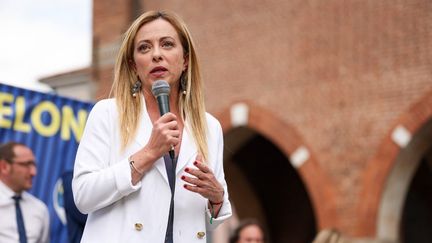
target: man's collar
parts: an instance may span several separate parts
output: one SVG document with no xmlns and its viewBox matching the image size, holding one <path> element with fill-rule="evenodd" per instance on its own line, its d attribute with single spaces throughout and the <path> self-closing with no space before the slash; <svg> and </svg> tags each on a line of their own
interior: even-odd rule
<svg viewBox="0 0 432 243">
<path fill-rule="evenodd" d="M 4 182 L 0 180 L 0 197 L 3 198 L 10 198 L 16 194 L 12 189 L 7 186 Z"/>
</svg>

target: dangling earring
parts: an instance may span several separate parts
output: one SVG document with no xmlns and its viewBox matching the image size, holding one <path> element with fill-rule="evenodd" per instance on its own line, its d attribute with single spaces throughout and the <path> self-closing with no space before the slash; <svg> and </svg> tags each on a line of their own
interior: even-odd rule
<svg viewBox="0 0 432 243">
<path fill-rule="evenodd" d="M 141 82 L 138 76 L 137 80 L 133 86 L 131 90 L 132 95 L 134 98 L 137 97 L 137 93 L 139 93 L 141 89 Z"/>
<path fill-rule="evenodd" d="M 186 95 L 187 93 L 187 80 L 185 76 L 186 76 L 184 72 L 183 72 L 180 78 L 180 82 L 181 88 L 183 95 Z"/>
</svg>

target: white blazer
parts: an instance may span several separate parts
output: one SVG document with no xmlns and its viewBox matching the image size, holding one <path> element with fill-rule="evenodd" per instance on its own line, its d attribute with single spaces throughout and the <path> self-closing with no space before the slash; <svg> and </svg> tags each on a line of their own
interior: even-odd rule
<svg viewBox="0 0 432 243">
<path fill-rule="evenodd" d="M 167 226 L 171 194 L 163 158 L 158 159 L 150 170 L 146 172 L 141 181 L 134 186 L 131 183 L 131 170 L 128 161 L 128 157 L 143 147 L 147 142 L 151 134 L 152 124 L 144 104 L 141 118 L 136 137 L 124 151 L 120 151 L 121 143 L 117 107 L 114 99 L 106 99 L 98 102 L 90 112 L 83 135 L 77 152 L 72 185 L 76 205 L 81 212 L 89 214 L 81 242 L 86 243 L 103 242 L 108 243 L 127 242 L 163 243 Z M 223 186 L 225 191 L 224 202 L 217 218 L 210 225 L 210 213 L 207 207 L 208 200 L 198 194 L 187 190 L 182 187 L 186 183 L 180 179 L 186 167 L 194 167 L 193 163 L 197 155 L 197 149 L 186 124 L 184 130 L 176 170 L 176 180 L 174 202 L 174 214 L 173 235 L 175 243 L 206 243 L 206 230 L 212 230 L 232 215 L 223 168 L 223 133 L 219 123 L 211 114 L 206 114 L 208 126 L 208 142 L 209 154 L 207 162 L 212 169 L 217 179 Z"/>
</svg>

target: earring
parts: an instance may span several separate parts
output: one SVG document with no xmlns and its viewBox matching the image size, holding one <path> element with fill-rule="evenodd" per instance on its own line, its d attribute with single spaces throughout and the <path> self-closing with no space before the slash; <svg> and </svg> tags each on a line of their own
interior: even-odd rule
<svg viewBox="0 0 432 243">
<path fill-rule="evenodd" d="M 186 76 L 184 72 L 183 72 L 181 76 L 180 81 L 181 88 L 183 95 L 186 95 L 187 93 L 187 83 L 186 85 L 187 80 L 185 76 Z"/>
<path fill-rule="evenodd" d="M 141 82 L 139 78 L 138 79 L 133 86 L 131 90 L 132 95 L 133 97 L 137 97 L 137 92 L 138 94 L 141 89 Z"/>
</svg>

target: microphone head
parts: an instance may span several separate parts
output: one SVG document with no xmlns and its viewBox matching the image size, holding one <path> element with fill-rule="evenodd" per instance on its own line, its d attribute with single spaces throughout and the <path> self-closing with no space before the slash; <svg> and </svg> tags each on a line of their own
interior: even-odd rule
<svg viewBox="0 0 432 243">
<path fill-rule="evenodd" d="M 155 97 L 157 97 L 161 95 L 165 95 L 169 96 L 170 91 L 170 87 L 168 83 L 164 80 L 158 80 L 154 82 L 152 86 L 152 92 Z"/>
</svg>

